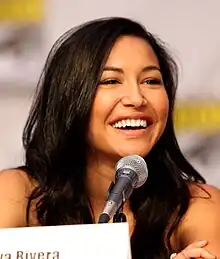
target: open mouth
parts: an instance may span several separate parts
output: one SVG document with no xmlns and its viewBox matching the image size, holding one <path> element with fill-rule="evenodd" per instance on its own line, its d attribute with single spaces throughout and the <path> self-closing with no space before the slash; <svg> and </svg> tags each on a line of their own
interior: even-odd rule
<svg viewBox="0 0 220 259">
<path fill-rule="evenodd" d="M 151 123 L 148 121 L 144 119 L 125 119 L 118 121 L 112 124 L 112 128 L 113 127 L 117 129 L 124 130 L 137 130 L 146 129 Z"/>
</svg>

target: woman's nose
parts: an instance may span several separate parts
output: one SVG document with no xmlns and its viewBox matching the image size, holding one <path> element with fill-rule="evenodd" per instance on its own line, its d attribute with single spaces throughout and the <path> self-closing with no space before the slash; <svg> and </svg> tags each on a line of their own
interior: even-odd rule
<svg viewBox="0 0 220 259">
<path fill-rule="evenodd" d="M 121 99 L 122 104 L 125 106 L 131 106 L 136 108 L 140 108 L 142 106 L 146 104 L 146 100 L 142 92 L 141 91 L 140 87 L 137 85 L 133 86 L 135 87 L 127 87 L 127 89 L 125 89 L 123 97 Z"/>
</svg>

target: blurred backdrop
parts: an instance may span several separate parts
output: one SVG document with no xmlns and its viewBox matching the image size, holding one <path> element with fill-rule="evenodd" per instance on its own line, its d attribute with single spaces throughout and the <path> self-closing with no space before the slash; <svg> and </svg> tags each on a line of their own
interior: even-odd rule
<svg viewBox="0 0 220 259">
<path fill-rule="evenodd" d="M 219 30 L 220 20 L 220 0 L 209 1 L 205 0 L 187 0 L 183 1 L 169 0 L 113 0 L 109 1 L 93 0 L 0 0 L 0 169 L 20 165 L 23 160 L 23 152 L 21 138 L 23 128 L 30 106 L 32 97 L 47 54 L 55 40 L 68 29 L 81 23 L 93 19 L 108 16 L 122 16 L 135 19 L 143 23 L 150 31 L 158 36 L 167 43 L 179 66 L 180 72 L 180 80 L 177 98 L 177 106 L 175 116 L 175 124 L 179 142 L 184 153 L 199 172 L 206 178 L 209 183 L 220 187 L 220 34 Z"/>
</svg>

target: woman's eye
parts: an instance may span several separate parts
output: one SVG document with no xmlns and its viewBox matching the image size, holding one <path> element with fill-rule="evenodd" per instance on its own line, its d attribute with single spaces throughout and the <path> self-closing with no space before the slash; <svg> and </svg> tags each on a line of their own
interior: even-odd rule
<svg viewBox="0 0 220 259">
<path fill-rule="evenodd" d="M 119 81 L 115 79 L 108 79 L 110 80 L 105 80 L 100 82 L 99 84 L 102 85 L 117 84 L 119 84 Z"/>
<path fill-rule="evenodd" d="M 157 85 L 161 85 L 162 84 L 162 80 L 158 79 L 147 79 L 143 81 L 144 84 Z"/>
</svg>

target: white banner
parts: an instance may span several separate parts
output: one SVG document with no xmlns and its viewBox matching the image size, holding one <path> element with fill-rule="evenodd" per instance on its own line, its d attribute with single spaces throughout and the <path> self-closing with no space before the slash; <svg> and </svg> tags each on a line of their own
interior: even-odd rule
<svg viewBox="0 0 220 259">
<path fill-rule="evenodd" d="M 111 224 L 101 224 L 81 225 L 67 226 L 45 227 L 16 228 L 12 229 L 0 229 L 0 259 L 71 259 L 75 258 L 80 259 L 86 259 L 90 258 L 101 259 L 127 259 L 131 258 L 128 224 L 126 223 L 113 223 Z"/>
</svg>

